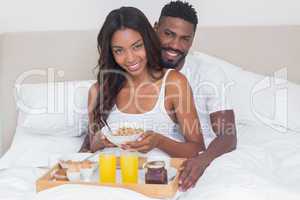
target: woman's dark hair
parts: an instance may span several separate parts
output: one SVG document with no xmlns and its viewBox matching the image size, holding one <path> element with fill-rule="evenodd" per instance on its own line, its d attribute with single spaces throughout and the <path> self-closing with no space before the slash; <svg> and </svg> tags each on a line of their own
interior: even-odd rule
<svg viewBox="0 0 300 200">
<path fill-rule="evenodd" d="M 105 122 L 115 103 L 117 95 L 124 85 L 126 78 L 126 73 L 115 61 L 112 53 L 111 44 L 111 40 L 113 35 L 116 31 L 128 28 L 137 31 L 142 36 L 145 48 L 147 59 L 147 70 L 153 79 L 162 78 L 160 77 L 155 77 L 156 72 L 162 72 L 163 68 L 159 65 L 160 57 L 160 42 L 153 28 L 144 14 L 139 9 L 132 7 L 121 7 L 110 12 L 106 18 L 97 38 L 98 44 L 98 49 L 100 56 L 98 62 L 99 71 L 97 77 L 97 81 L 100 87 L 97 98 L 96 105 L 93 112 L 94 120 L 98 127 L 97 130 L 104 126 L 103 119 Z"/>
</svg>

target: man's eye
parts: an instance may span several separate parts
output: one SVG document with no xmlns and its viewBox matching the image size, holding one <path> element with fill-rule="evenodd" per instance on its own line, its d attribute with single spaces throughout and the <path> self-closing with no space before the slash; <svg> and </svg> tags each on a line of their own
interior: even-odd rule
<svg viewBox="0 0 300 200">
<path fill-rule="evenodd" d="M 184 38 L 182 39 L 186 42 L 189 42 L 190 40 L 190 38 Z"/>
<path fill-rule="evenodd" d="M 167 36 L 168 36 L 172 35 L 168 32 L 165 32 L 166 37 Z"/>
</svg>

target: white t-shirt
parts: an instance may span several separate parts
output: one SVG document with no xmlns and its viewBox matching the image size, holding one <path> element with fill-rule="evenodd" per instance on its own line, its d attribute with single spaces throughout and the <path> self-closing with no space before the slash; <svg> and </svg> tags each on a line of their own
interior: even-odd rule
<svg viewBox="0 0 300 200">
<path fill-rule="evenodd" d="M 198 114 L 206 146 L 215 138 L 215 133 L 213 133 L 211 126 L 209 114 L 218 111 L 225 110 L 230 108 L 227 96 L 229 93 L 230 83 L 223 70 L 219 66 L 213 65 L 205 61 L 198 56 L 194 53 L 189 53 L 185 59 L 185 63 L 180 72 L 185 75 L 188 80 L 193 92 L 194 100 Z"/>
</svg>

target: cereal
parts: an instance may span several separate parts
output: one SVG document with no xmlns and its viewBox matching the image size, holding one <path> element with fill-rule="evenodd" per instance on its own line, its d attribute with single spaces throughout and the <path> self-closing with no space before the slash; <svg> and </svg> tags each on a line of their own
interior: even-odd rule
<svg viewBox="0 0 300 200">
<path fill-rule="evenodd" d="M 121 127 L 123 128 L 119 128 L 116 132 L 113 133 L 114 136 L 128 136 L 142 133 L 144 132 L 143 129 L 139 128 L 137 129 L 133 128 Z"/>
</svg>

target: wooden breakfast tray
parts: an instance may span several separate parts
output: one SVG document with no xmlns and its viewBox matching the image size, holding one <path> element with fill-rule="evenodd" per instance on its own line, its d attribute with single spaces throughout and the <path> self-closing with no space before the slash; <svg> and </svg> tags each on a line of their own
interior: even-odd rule
<svg viewBox="0 0 300 200">
<path fill-rule="evenodd" d="M 76 184 L 91 185 L 106 186 L 123 188 L 132 190 L 153 198 L 169 198 L 174 196 L 178 188 L 178 178 L 179 174 L 178 171 L 184 159 L 180 158 L 171 158 L 170 163 L 171 167 L 173 167 L 177 169 L 176 177 L 167 184 L 147 184 L 143 183 L 133 184 L 124 184 L 120 183 L 110 184 L 102 184 L 97 181 L 91 182 L 87 182 L 79 181 L 73 182 L 65 180 L 53 180 L 52 174 L 60 168 L 59 163 L 52 168 L 44 175 L 36 181 L 36 188 L 37 192 L 38 192 L 64 184 Z M 139 157 L 139 166 L 142 166 L 147 159 Z M 119 158 L 117 158 L 117 166 L 119 162 Z"/>
</svg>

